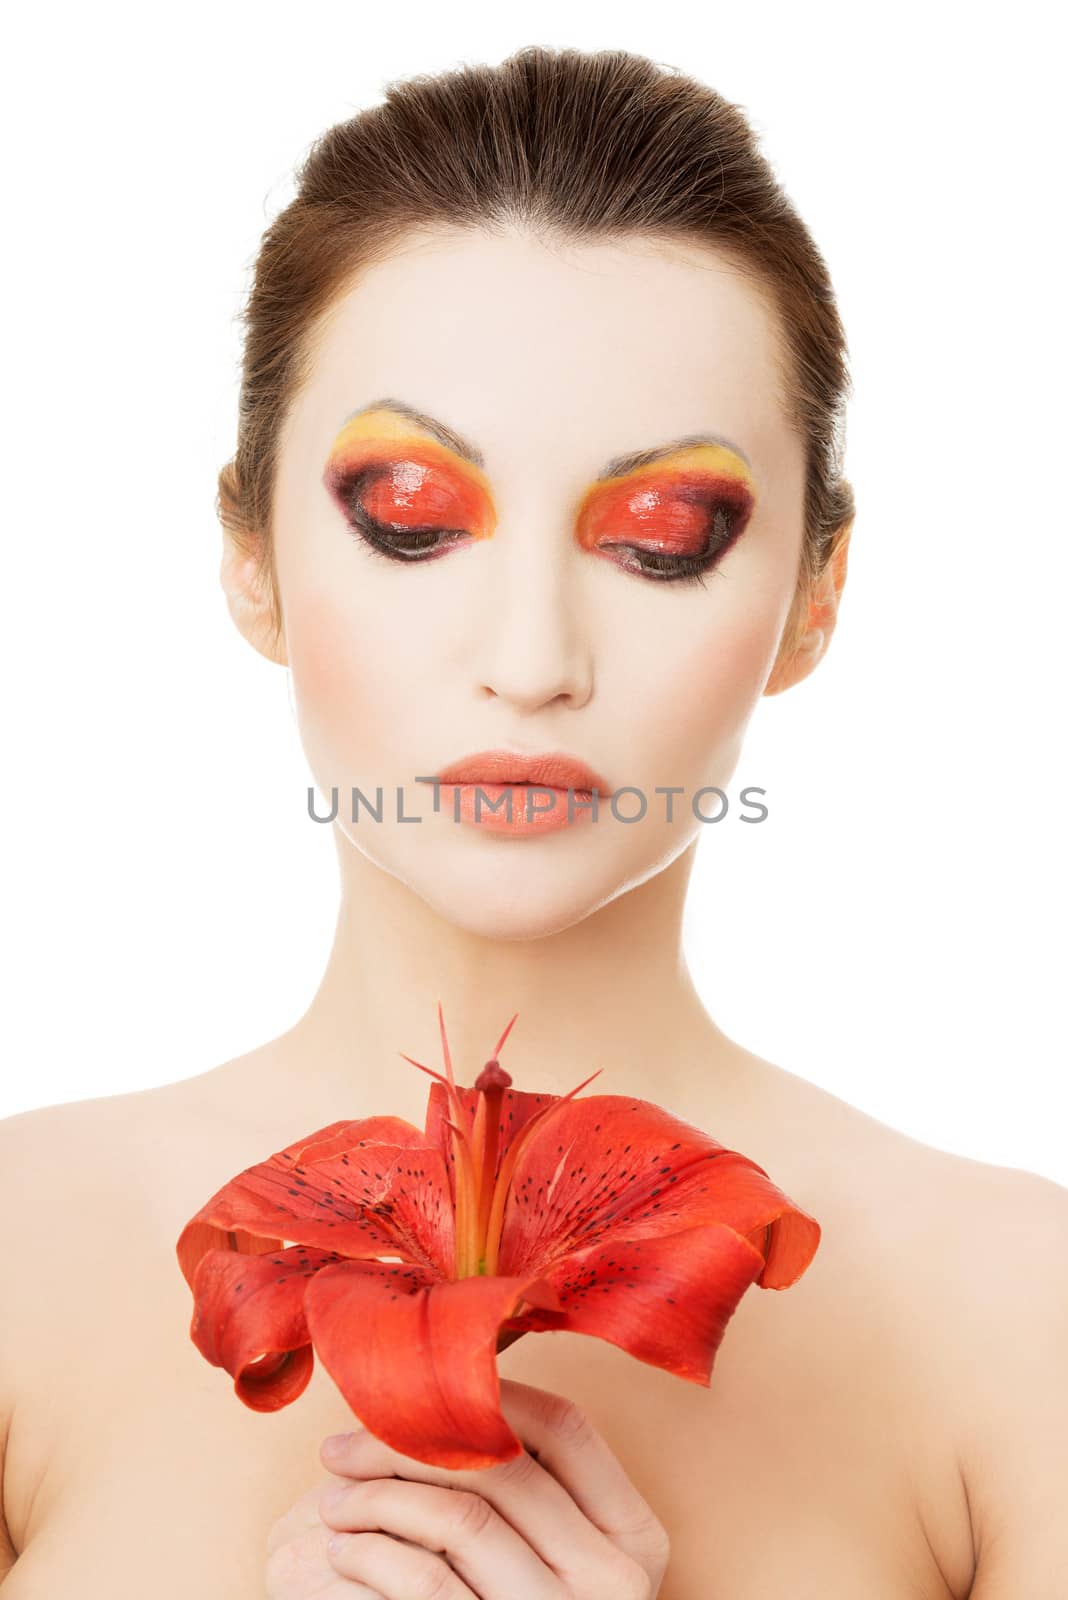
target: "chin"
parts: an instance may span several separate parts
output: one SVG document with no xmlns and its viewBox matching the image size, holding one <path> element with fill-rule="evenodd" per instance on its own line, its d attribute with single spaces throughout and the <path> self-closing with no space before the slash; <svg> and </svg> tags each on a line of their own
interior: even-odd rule
<svg viewBox="0 0 1068 1600">
<path fill-rule="evenodd" d="M 426 849 L 412 849 L 408 839 L 397 842 L 396 850 L 367 851 L 364 841 L 359 844 L 369 859 L 400 882 L 448 924 L 493 941 L 527 941 L 559 934 L 667 868 L 691 843 L 690 835 L 673 831 L 668 844 L 661 829 L 643 839 L 635 836 L 641 830 L 604 830 L 604 848 L 590 849 L 591 831 L 567 840 L 561 834 L 542 840 L 472 838 L 465 828 L 456 849 L 445 848 L 440 837 L 426 839 Z"/>
</svg>

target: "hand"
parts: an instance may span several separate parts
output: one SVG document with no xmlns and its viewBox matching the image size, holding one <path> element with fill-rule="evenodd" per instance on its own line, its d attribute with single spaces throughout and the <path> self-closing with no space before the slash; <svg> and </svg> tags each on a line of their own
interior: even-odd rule
<svg viewBox="0 0 1068 1600">
<path fill-rule="evenodd" d="M 508 1422 L 528 1448 L 505 1464 L 475 1471 L 452 1471 L 426 1465 L 391 1449 L 366 1430 L 357 1431 L 335 1458 L 323 1450 L 322 1460 L 336 1476 L 310 1490 L 273 1528 L 268 1544 L 268 1600 L 437 1600 L 655 1600 L 669 1560 L 667 1533 L 596 1429 L 577 1406 L 553 1393 L 501 1378 L 501 1403 Z M 336 1548 L 329 1548 L 335 1530 L 343 1536 Z"/>
</svg>

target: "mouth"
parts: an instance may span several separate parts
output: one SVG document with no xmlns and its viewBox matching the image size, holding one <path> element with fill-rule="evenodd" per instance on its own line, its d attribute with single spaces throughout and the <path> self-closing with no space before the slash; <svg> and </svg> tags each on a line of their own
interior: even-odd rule
<svg viewBox="0 0 1068 1600">
<path fill-rule="evenodd" d="M 445 766 L 435 776 L 440 786 L 449 786 L 454 821 L 472 825 L 488 833 L 518 837 L 537 837 L 592 821 L 601 796 L 610 796 L 614 790 L 605 777 L 580 759 L 560 751 L 531 754 L 505 748 L 497 748 L 473 753 Z M 538 790 L 547 790 L 551 793 L 539 796 Z"/>
<path fill-rule="evenodd" d="M 612 786 L 605 778 L 579 759 L 560 751 L 527 755 L 502 747 L 473 753 L 443 767 L 436 775 L 439 783 L 458 785 L 534 785 L 589 795 L 594 790 L 606 797 L 612 793 Z"/>
</svg>

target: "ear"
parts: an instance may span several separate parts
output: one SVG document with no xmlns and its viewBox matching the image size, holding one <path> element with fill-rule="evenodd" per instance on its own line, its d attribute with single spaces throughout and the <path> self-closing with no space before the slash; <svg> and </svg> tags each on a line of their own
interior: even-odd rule
<svg viewBox="0 0 1068 1600">
<path fill-rule="evenodd" d="M 242 549 L 229 532 L 223 531 L 223 552 L 219 575 L 231 618 L 241 633 L 265 659 L 284 666 L 288 664 L 284 633 L 277 628 L 269 575 L 259 576 L 260 557 L 257 547 Z"/>
<path fill-rule="evenodd" d="M 826 652 L 835 628 L 839 604 L 846 577 L 852 523 L 844 525 L 837 538 L 832 555 L 819 579 L 809 588 L 804 619 L 800 627 L 793 620 L 784 631 L 784 640 L 763 693 L 771 696 L 801 681 L 813 671 Z"/>
</svg>

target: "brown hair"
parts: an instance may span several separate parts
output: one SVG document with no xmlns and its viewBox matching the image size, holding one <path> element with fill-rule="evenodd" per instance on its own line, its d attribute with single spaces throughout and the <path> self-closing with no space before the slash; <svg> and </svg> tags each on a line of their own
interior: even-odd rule
<svg viewBox="0 0 1068 1600">
<path fill-rule="evenodd" d="M 526 46 L 497 66 L 475 65 L 388 83 L 384 100 L 320 135 L 299 168 L 297 194 L 263 235 L 243 322 L 245 330 L 236 456 L 219 473 L 216 511 L 240 550 L 256 555 L 259 579 L 267 581 L 276 643 L 283 631 L 270 532 L 279 435 L 288 409 L 311 369 L 315 337 L 324 316 L 365 264 L 383 259 L 403 238 L 436 226 L 482 229 L 513 223 L 569 242 L 630 236 L 701 243 L 725 252 L 779 315 L 782 397 L 788 420 L 806 446 L 804 542 L 789 633 L 803 626 L 806 590 L 844 546 L 854 515 L 853 489 L 841 474 L 845 402 L 851 392 L 845 338 L 825 260 L 780 185 L 740 108 L 678 70 L 619 49 L 594 52 Z"/>
</svg>

